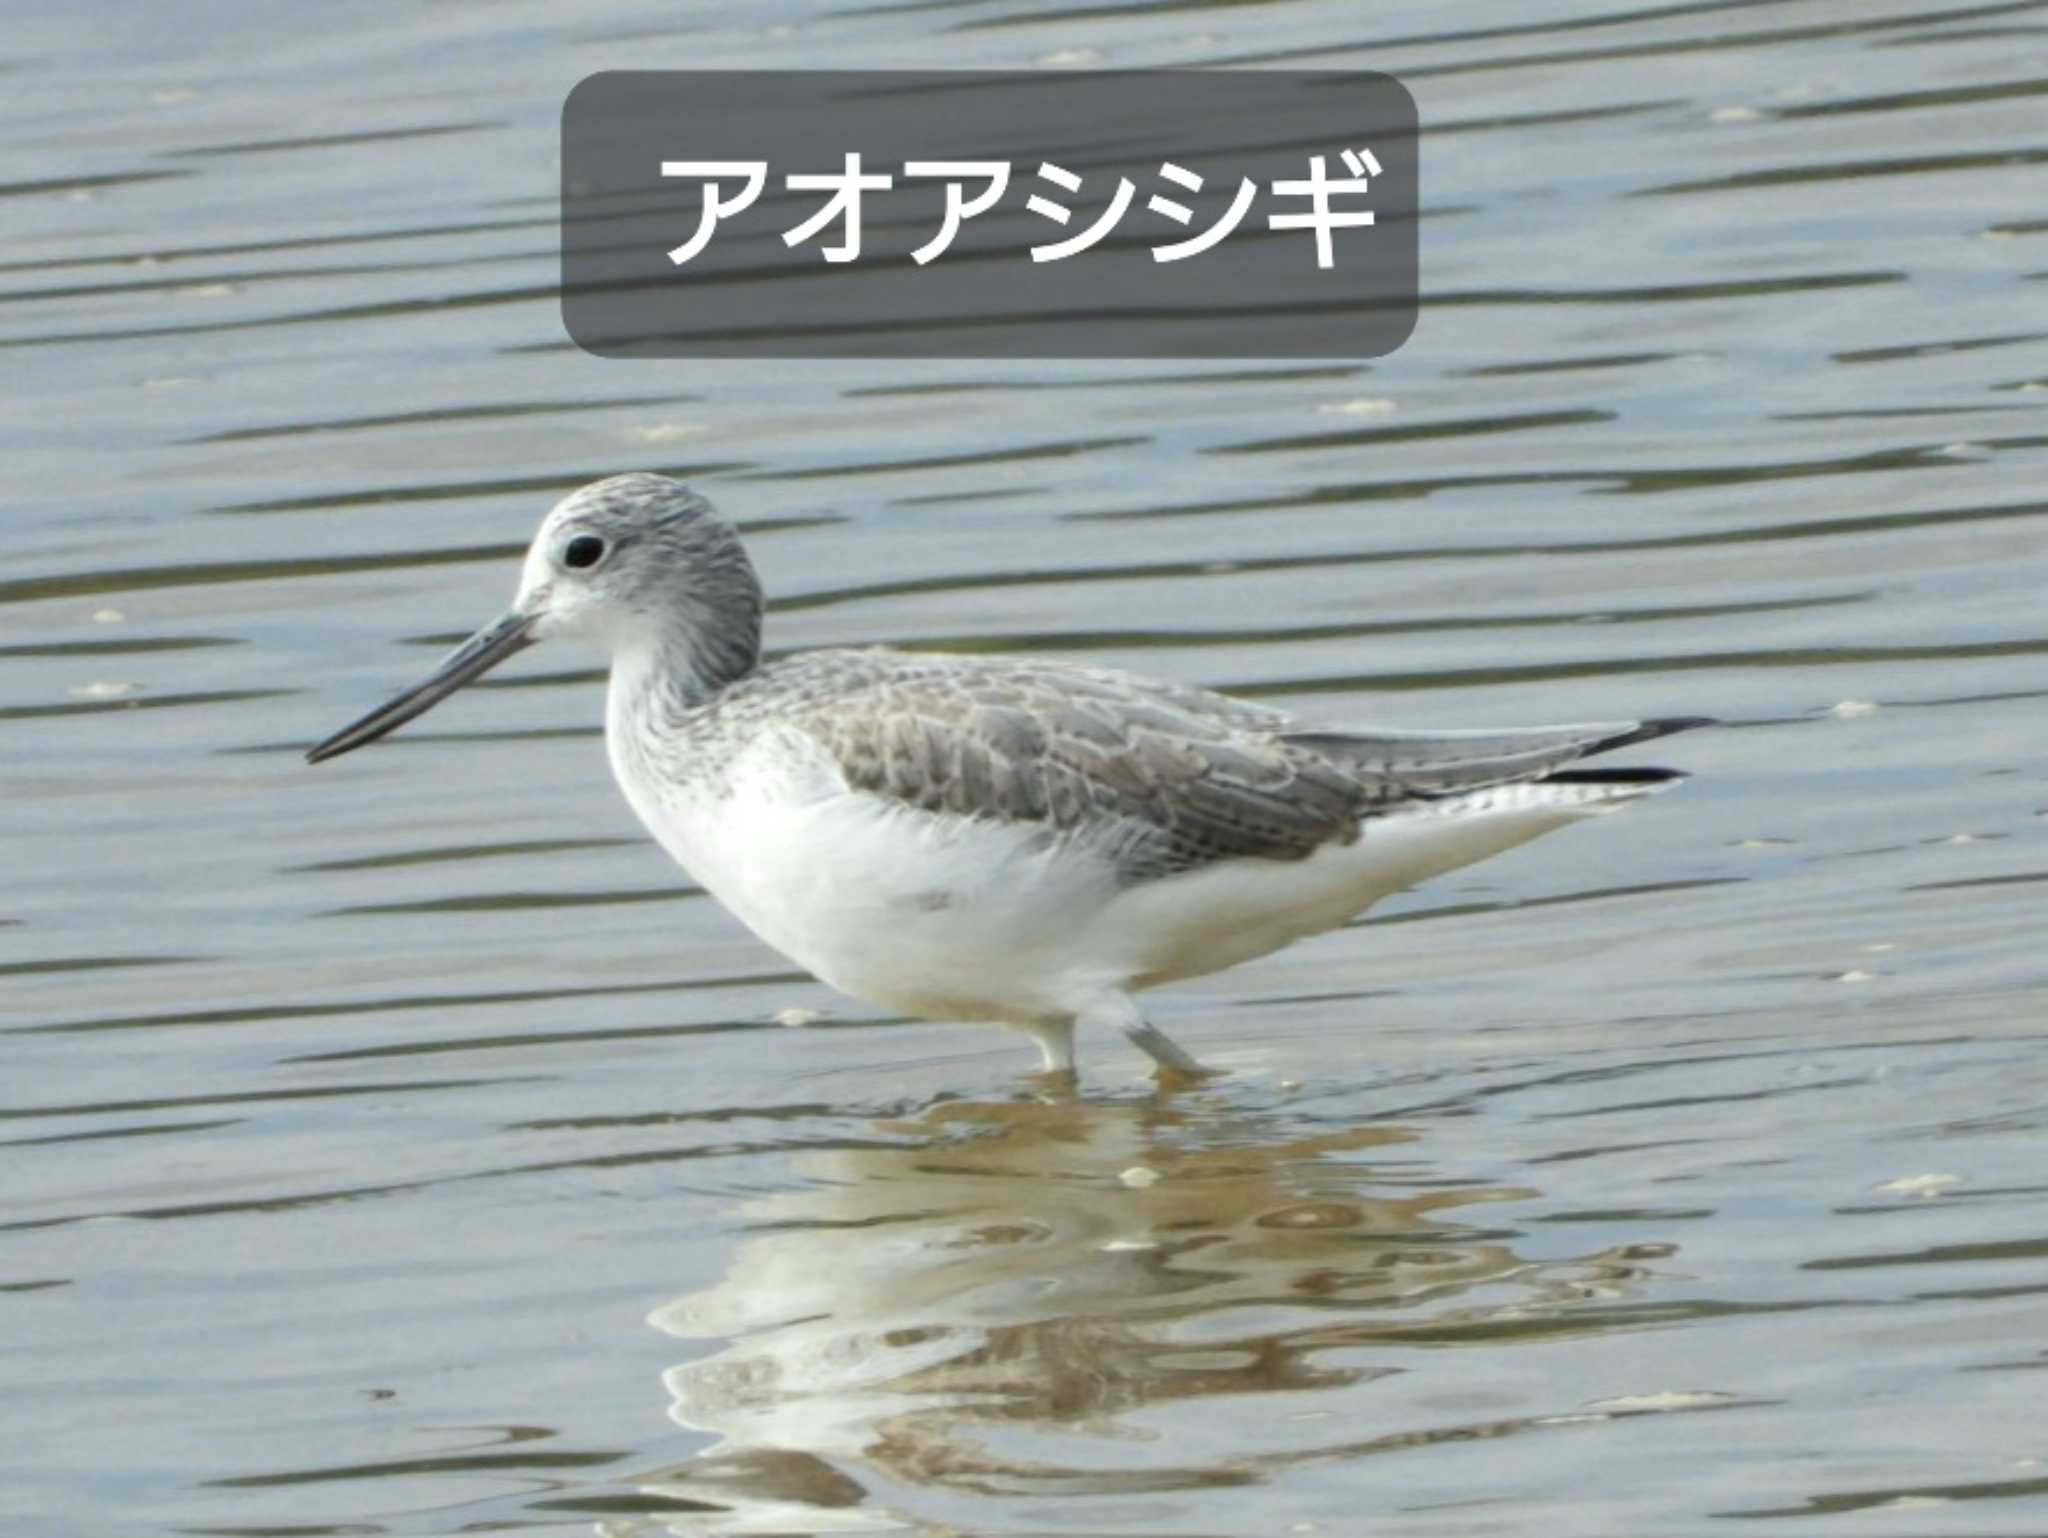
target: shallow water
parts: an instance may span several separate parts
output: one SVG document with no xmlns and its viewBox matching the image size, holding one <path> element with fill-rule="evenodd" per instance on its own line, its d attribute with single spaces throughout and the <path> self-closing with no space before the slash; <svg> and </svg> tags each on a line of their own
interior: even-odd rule
<svg viewBox="0 0 2048 1538">
<path fill-rule="evenodd" d="M 1734 2 L 1595 13 L 1582 5 L 1086 5 L 1052 18 L 990 1 L 720 12 L 639 5 L 273 8 L 19 7 L 3 137 L 8 571 L 0 579 L 0 1065 L 1 1515 L 19 1533 L 1695 1533 L 2014 1534 L 2048 1529 L 2048 1220 L 2042 591 L 2048 584 L 2048 223 L 2040 215 L 2048 6 Z M 1230 687 L 1332 720 L 1441 725 L 1700 712 L 1731 722 L 1651 754 L 1698 773 L 1679 794 L 1403 895 L 1366 924 L 1157 997 L 1157 1014 L 1227 1078 L 1165 1097 L 1121 1044 L 1092 1042 L 1080 1099 L 1035 1097 L 1021 1037 L 883 1018 L 790 970 L 642 841 L 604 771 L 594 657 L 537 652 L 378 749 L 311 771 L 297 755 L 500 609 L 539 513 L 580 480 L 632 466 L 688 475 L 741 523 L 772 592 L 771 644 L 1030 648 Z M 554 308 L 553 125 L 568 85 L 614 65 L 1002 66 L 1100 63 L 1372 65 L 1409 81 L 1425 120 L 1424 316 L 1407 348 L 1370 366 L 612 363 L 570 349 Z"/>
</svg>

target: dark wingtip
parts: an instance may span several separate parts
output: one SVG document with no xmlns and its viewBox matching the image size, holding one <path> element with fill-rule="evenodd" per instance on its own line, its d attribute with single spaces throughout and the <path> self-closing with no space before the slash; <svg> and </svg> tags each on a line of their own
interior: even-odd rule
<svg viewBox="0 0 2048 1538">
<path fill-rule="evenodd" d="M 1658 718 L 1643 721 L 1627 732 L 1596 742 L 1585 750 L 1585 756 L 1603 753 L 1641 742 L 1655 739 L 1686 731 L 1720 724 L 1716 718 L 1698 716 Z"/>
<path fill-rule="evenodd" d="M 1618 767 L 1606 769 L 1592 768 L 1559 770 L 1543 776 L 1540 783 L 1625 784 L 1658 784 L 1675 783 L 1690 778 L 1688 771 L 1657 767 Z"/>
</svg>

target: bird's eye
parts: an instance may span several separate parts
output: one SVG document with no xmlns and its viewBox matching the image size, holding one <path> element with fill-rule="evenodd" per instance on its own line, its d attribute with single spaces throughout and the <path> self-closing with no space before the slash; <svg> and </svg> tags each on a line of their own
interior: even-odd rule
<svg viewBox="0 0 2048 1538">
<path fill-rule="evenodd" d="M 586 569 L 595 565 L 605 553 L 605 542 L 599 536 L 584 534 L 571 539 L 564 548 L 562 558 L 564 565 L 573 569 Z"/>
</svg>

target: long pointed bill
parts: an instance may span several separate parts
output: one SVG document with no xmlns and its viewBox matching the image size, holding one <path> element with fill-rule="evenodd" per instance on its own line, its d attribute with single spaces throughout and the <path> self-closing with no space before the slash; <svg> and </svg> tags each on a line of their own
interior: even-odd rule
<svg viewBox="0 0 2048 1538">
<path fill-rule="evenodd" d="M 314 746 L 306 753 L 308 763 L 315 763 L 356 749 L 383 736 L 425 712 L 465 684 L 533 643 L 530 617 L 512 610 L 462 644 L 426 679 Z"/>
</svg>

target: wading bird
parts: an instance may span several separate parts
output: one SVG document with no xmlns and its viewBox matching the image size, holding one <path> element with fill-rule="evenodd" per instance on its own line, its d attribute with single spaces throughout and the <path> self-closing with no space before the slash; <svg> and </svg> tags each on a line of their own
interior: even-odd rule
<svg viewBox="0 0 2048 1538">
<path fill-rule="evenodd" d="M 605 737 L 624 796 L 662 847 L 763 940 L 840 991 L 913 1017 L 1001 1021 L 1035 1037 L 1047 1072 L 1071 1070 L 1075 1029 L 1115 1028 L 1172 1074 L 1202 1070 L 1142 1013 L 1136 995 L 1159 984 L 1223 969 L 1341 924 L 1384 896 L 1667 787 L 1684 776 L 1666 768 L 1580 766 L 1594 755 L 1710 722 L 1694 718 L 1443 732 L 1323 728 L 1261 705 L 1115 670 L 1034 658 L 832 649 L 761 661 L 762 588 L 735 532 L 700 495 L 659 474 L 622 474 L 582 488 L 558 503 L 538 529 L 511 610 L 455 650 L 430 677 L 309 750 L 315 763 L 375 741 L 530 644 L 561 636 L 593 641 L 611 655 Z"/>
</svg>

